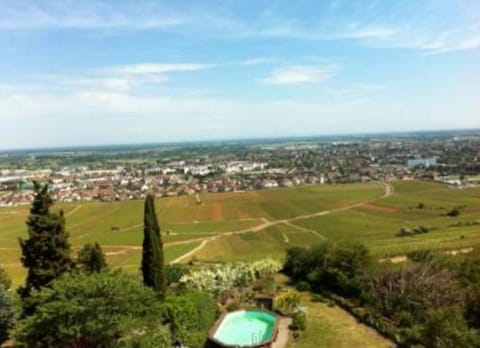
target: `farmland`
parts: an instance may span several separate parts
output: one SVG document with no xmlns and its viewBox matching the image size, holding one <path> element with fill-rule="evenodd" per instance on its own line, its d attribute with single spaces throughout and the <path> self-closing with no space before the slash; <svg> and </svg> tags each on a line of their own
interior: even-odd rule
<svg viewBox="0 0 480 348">
<path fill-rule="evenodd" d="M 167 261 L 172 261 L 193 250 L 194 254 L 180 260 L 187 261 L 193 257 L 201 261 L 214 262 L 230 260 L 263 258 L 267 256 L 282 257 L 286 247 L 297 245 L 312 245 L 326 239 L 336 241 L 355 239 L 365 243 L 379 257 L 402 254 L 409 250 L 420 248 L 460 249 L 480 244 L 480 188 L 454 189 L 440 184 L 411 181 L 407 182 L 395 182 L 386 186 L 378 183 L 338 185 L 314 185 L 295 188 L 199 195 L 202 203 L 198 204 L 194 196 L 184 196 L 160 199 L 155 202 L 166 248 Z M 111 265 L 133 271 L 138 271 L 142 241 L 143 201 L 122 201 L 107 203 L 97 202 L 61 204 L 55 206 L 64 210 L 71 243 L 76 250 L 86 243 L 97 241 L 102 244 Z M 26 236 L 25 220 L 28 213 L 28 207 L 0 209 L 0 263 L 12 276 L 16 284 L 22 281 L 24 272 L 19 262 L 20 252 L 17 238 Z M 414 228 L 421 225 L 431 227 L 431 232 L 398 238 L 395 234 L 404 226 Z M 447 211 L 460 206 L 461 214 L 457 217 L 446 216 Z"/>
</svg>

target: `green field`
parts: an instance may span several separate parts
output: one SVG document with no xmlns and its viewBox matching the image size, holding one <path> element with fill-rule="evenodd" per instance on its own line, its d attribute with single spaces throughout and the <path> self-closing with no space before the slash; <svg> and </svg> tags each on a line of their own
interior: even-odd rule
<svg viewBox="0 0 480 348">
<path fill-rule="evenodd" d="M 313 245 L 322 241 L 324 239 L 309 231 L 304 231 L 288 225 L 284 223 L 280 223 L 257 232 L 251 232 L 218 238 L 208 243 L 207 246 L 195 254 L 196 258 L 202 261 L 227 261 L 251 259 L 256 259 L 264 257 L 270 257 L 283 258 L 285 249 L 291 246 L 296 246 Z"/>
<path fill-rule="evenodd" d="M 379 201 L 336 214 L 297 221 L 294 223 L 305 228 L 316 230 L 327 238 L 333 240 L 349 240 L 353 238 L 366 244 L 375 253 L 379 255 L 394 255 L 421 248 L 454 249 L 466 248 L 480 243 L 480 225 L 471 224 L 480 221 L 480 188 L 459 190 L 438 184 L 414 182 L 399 182 L 394 185 L 395 190 L 393 195 Z M 432 232 L 406 237 L 396 237 L 395 234 L 404 226 L 412 228 L 420 225 L 433 227 Z M 448 210 L 459 206 L 464 207 L 460 216 L 454 218 L 444 215 Z M 423 203 L 426 208 L 418 209 L 418 203 Z M 466 226 L 459 226 L 462 222 Z"/>
<path fill-rule="evenodd" d="M 440 184 L 410 181 L 393 183 L 388 191 L 380 183 L 336 185 L 319 185 L 285 189 L 265 190 L 236 193 L 200 194 L 202 204 L 197 204 L 194 196 L 184 196 L 157 200 L 156 206 L 166 248 L 167 259 L 171 261 L 199 246 L 203 240 L 208 240 L 194 255 L 197 259 L 208 262 L 230 260 L 263 258 L 269 256 L 282 257 L 286 248 L 296 245 L 313 245 L 327 239 L 335 241 L 346 240 L 358 240 L 367 244 L 378 257 L 403 253 L 413 249 L 432 247 L 446 249 L 466 248 L 480 243 L 480 224 L 472 224 L 480 219 L 480 188 L 458 190 Z M 142 241 L 143 201 L 124 201 L 111 203 L 89 202 L 56 205 L 65 210 L 67 226 L 73 246 L 77 249 L 88 242 L 98 241 L 104 247 L 109 263 L 114 267 L 121 267 L 134 271 L 138 270 Z M 19 262 L 20 252 L 17 238 L 26 236 L 25 220 L 28 214 L 28 207 L 0 208 L 0 264 L 8 270 L 18 285 L 25 274 Z M 402 238 L 394 236 L 402 226 L 415 227 L 421 225 L 435 228 L 429 233 Z M 445 216 L 446 212 L 454 207 L 462 207 L 460 216 L 454 218 Z M 424 203 L 424 209 L 417 209 L 418 203 Z"/>
</svg>

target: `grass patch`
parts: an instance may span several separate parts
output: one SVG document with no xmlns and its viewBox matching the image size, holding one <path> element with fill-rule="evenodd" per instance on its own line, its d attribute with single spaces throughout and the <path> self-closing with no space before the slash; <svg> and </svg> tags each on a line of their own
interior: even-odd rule
<svg viewBox="0 0 480 348">
<path fill-rule="evenodd" d="M 331 347 L 342 348 L 360 347 L 381 348 L 392 347 L 392 343 L 367 326 L 358 323 L 356 319 L 338 306 L 330 306 L 326 303 L 311 301 L 312 297 L 310 293 L 302 293 L 302 305 L 307 306 L 307 329 L 302 333 L 298 339 L 290 338 L 287 345 L 288 348 L 327 348 Z"/>
</svg>

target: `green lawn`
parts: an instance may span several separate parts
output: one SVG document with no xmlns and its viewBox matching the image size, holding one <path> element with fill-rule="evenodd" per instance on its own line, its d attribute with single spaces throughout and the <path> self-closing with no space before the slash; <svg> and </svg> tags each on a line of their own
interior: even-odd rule
<svg viewBox="0 0 480 348">
<path fill-rule="evenodd" d="M 391 342 L 387 340 L 373 330 L 364 325 L 358 323 L 356 319 L 340 308 L 336 306 L 330 307 L 324 303 L 317 303 L 310 301 L 309 295 L 303 294 L 303 303 L 307 308 L 307 328 L 297 340 L 290 338 L 287 347 L 290 348 L 328 348 L 332 347 L 339 348 L 350 348 L 354 347 L 363 348 L 385 348 L 394 346 Z"/>
</svg>

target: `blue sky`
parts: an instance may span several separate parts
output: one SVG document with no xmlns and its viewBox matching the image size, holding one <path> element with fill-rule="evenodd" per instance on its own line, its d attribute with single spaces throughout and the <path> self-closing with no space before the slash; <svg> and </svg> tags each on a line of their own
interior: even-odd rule
<svg viewBox="0 0 480 348">
<path fill-rule="evenodd" d="M 45 146 L 105 144 L 261 137 L 461 128 L 480 128 L 480 0 L 408 0 L 214 1 L 110 1 L 0 0 L 0 123 L 2 130 L 0 149 Z"/>
</svg>

